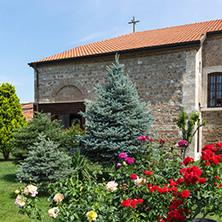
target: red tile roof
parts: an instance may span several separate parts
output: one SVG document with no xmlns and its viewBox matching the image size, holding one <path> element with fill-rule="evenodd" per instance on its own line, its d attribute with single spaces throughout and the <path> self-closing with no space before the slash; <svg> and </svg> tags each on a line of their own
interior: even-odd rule
<svg viewBox="0 0 222 222">
<path fill-rule="evenodd" d="M 85 45 L 79 46 L 70 50 L 51 56 L 33 63 L 43 62 L 73 58 L 85 56 L 95 55 L 107 53 L 127 50 L 134 49 L 138 49 L 146 47 L 162 46 L 172 44 L 191 42 L 199 40 L 207 33 L 210 32 L 222 30 L 222 19 L 221 19 L 191 24 L 159 29 L 132 33 L 117 37 Z"/>
<path fill-rule="evenodd" d="M 34 112 L 34 107 L 33 103 L 24 103 L 26 104 L 21 104 L 22 106 L 23 114 L 26 118 L 27 121 L 32 120 Z"/>
</svg>

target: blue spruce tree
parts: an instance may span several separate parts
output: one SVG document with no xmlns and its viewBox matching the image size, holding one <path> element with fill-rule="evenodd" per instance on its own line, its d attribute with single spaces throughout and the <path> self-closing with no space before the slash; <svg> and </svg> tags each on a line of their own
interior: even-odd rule
<svg viewBox="0 0 222 222">
<path fill-rule="evenodd" d="M 89 157 L 94 162 L 100 162 L 104 165 L 108 164 L 112 164 L 112 162 L 117 160 L 119 153 L 125 152 L 132 157 L 140 154 L 140 147 L 137 138 L 144 134 L 148 134 L 152 120 L 147 105 L 140 100 L 135 86 L 127 75 L 124 75 L 124 65 L 119 64 L 119 56 L 116 55 L 115 59 L 117 63 L 107 68 L 108 72 L 108 83 L 104 88 L 100 85 L 97 86 L 97 96 L 93 102 L 86 102 L 87 112 L 82 114 L 86 119 L 86 134 L 82 137 L 83 149 L 83 153 Z"/>
</svg>

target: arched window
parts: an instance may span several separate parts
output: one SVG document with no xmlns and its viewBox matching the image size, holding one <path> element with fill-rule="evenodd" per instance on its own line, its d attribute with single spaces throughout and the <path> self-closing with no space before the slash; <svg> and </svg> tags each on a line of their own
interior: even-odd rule
<svg viewBox="0 0 222 222">
<path fill-rule="evenodd" d="M 222 73 L 212 73 L 208 75 L 208 107 L 222 107 Z"/>
</svg>

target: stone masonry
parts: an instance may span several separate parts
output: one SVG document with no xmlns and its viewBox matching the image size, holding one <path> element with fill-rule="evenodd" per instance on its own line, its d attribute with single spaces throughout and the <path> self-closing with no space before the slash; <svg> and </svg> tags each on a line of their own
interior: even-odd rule
<svg viewBox="0 0 222 222">
<path fill-rule="evenodd" d="M 180 137 L 178 128 L 172 120 L 177 116 L 183 107 L 189 111 L 195 110 L 195 102 L 194 98 L 196 85 L 195 78 L 195 57 L 198 50 L 194 48 L 187 50 L 177 50 L 169 52 L 138 54 L 132 56 L 126 55 L 120 55 L 120 63 L 125 64 L 125 74 L 129 75 L 131 79 L 136 85 L 141 100 L 150 103 L 149 107 L 153 110 L 152 114 L 154 118 L 153 129 L 157 135 L 163 134 L 172 139 L 173 138 L 177 141 Z M 39 103 L 48 103 L 74 101 L 93 100 L 95 96 L 95 87 L 98 83 L 105 85 L 107 78 L 107 74 L 106 67 L 114 62 L 114 56 L 99 59 L 95 59 L 79 61 L 74 61 L 67 63 L 44 65 L 38 66 L 39 76 Z"/>
</svg>

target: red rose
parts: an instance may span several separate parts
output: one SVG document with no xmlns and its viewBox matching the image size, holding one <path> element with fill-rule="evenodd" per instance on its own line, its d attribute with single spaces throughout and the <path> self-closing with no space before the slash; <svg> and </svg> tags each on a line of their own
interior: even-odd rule
<svg viewBox="0 0 222 222">
<path fill-rule="evenodd" d="M 175 182 L 179 185 L 181 185 L 184 181 L 185 180 L 181 177 Z"/>
<path fill-rule="evenodd" d="M 215 179 L 220 179 L 220 177 L 218 176 L 216 176 Z"/>
<path fill-rule="evenodd" d="M 209 162 L 205 162 L 204 165 L 205 166 L 209 166 L 211 164 Z"/>
<path fill-rule="evenodd" d="M 199 181 L 199 176 L 195 175 L 191 177 L 190 181 L 193 185 L 194 184 Z"/>
<path fill-rule="evenodd" d="M 138 203 L 143 203 L 145 201 L 142 199 L 138 199 L 138 201 L 137 199 Z"/>
<path fill-rule="evenodd" d="M 180 221 L 184 221 L 186 218 L 186 216 L 184 215 L 180 215 L 178 219 Z"/>
<path fill-rule="evenodd" d="M 133 180 L 137 179 L 137 175 L 135 174 L 133 174 L 129 177 Z"/>
<path fill-rule="evenodd" d="M 125 199 L 122 203 L 122 206 L 125 207 L 130 207 L 131 205 L 129 199 L 126 200 Z"/>
<path fill-rule="evenodd" d="M 214 157 L 213 159 L 213 163 L 216 165 L 218 165 L 219 161 L 218 159 Z"/>
<path fill-rule="evenodd" d="M 147 176 L 151 175 L 152 174 L 154 173 L 150 171 L 148 171 L 144 174 Z"/>
<path fill-rule="evenodd" d="M 135 199 L 131 201 L 131 205 L 137 205 L 138 203 L 139 202 Z"/>
<path fill-rule="evenodd" d="M 185 165 L 186 166 L 190 163 L 194 163 L 194 159 L 188 156 L 189 157 L 186 157 L 183 161 L 183 162 Z"/>
<path fill-rule="evenodd" d="M 171 190 L 175 192 L 177 192 L 177 188 L 176 187 L 172 187 Z"/>
<path fill-rule="evenodd" d="M 199 184 L 203 184 L 207 181 L 206 180 L 205 178 L 201 178 L 199 181 Z"/>
<path fill-rule="evenodd" d="M 222 188 L 222 183 L 218 186 L 221 188 Z"/>
<path fill-rule="evenodd" d="M 177 193 L 175 192 L 171 195 L 175 197 L 176 195 L 177 197 Z"/>
<path fill-rule="evenodd" d="M 190 196 L 190 192 L 188 190 L 184 190 L 181 194 L 182 197 L 184 198 L 188 198 Z"/>
<path fill-rule="evenodd" d="M 217 186 L 217 183 L 215 181 L 214 185 Z"/>
<path fill-rule="evenodd" d="M 184 175 L 186 171 L 183 167 L 182 169 L 180 169 L 179 173 L 181 174 L 179 175 Z"/>
</svg>

